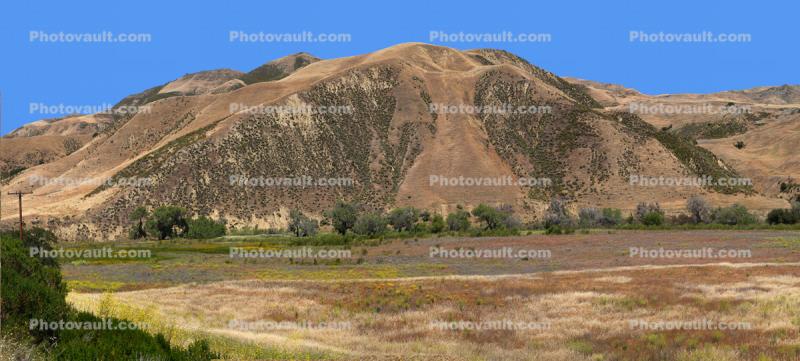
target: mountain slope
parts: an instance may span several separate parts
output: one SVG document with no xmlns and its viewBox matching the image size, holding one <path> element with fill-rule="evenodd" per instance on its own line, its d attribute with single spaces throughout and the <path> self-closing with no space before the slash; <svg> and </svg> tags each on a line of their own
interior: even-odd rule
<svg viewBox="0 0 800 361">
<path fill-rule="evenodd" d="M 180 204 L 195 213 L 225 217 L 233 225 L 283 226 L 290 207 L 317 215 L 340 198 L 355 200 L 372 209 L 411 205 L 445 213 L 460 205 L 471 207 L 480 203 L 511 204 L 526 221 L 537 218 L 552 196 L 568 197 L 577 206 L 608 206 L 630 209 L 639 201 L 659 201 L 667 208 L 680 209 L 688 196 L 703 192 L 722 204 L 745 199 L 749 206 L 766 209 L 785 204 L 785 200 L 764 198 L 748 188 L 687 188 L 641 187 L 629 184 L 630 175 L 692 176 L 707 173 L 717 176 L 737 176 L 736 170 L 690 141 L 664 133 L 636 117 L 605 108 L 584 89 L 507 52 L 487 49 L 464 51 L 418 43 L 408 43 L 353 57 L 314 61 L 299 67 L 290 66 L 288 73 L 224 92 L 188 92 L 160 98 L 161 86 L 122 100 L 121 104 L 148 105 L 148 111 L 116 118 L 114 124 L 73 154 L 24 171 L 9 181 L 9 188 L 24 188 L 30 176 L 108 178 L 116 180 L 145 176 L 151 183 L 138 187 L 105 184 L 35 185 L 28 201 L 32 217 L 75 238 L 122 237 L 129 212 L 140 205 Z M 231 183 L 231 177 L 276 178 L 296 177 L 351 179 L 354 184 L 320 187 L 244 186 Z M 553 183 L 546 186 L 445 186 L 432 181 L 432 176 L 447 178 L 547 178 Z M 277 111 L 273 109 L 342 109 L 338 112 Z M 542 111 L 486 112 L 505 107 Z M 10 221 L 13 212 L 3 209 L 3 221 Z M 474 111 L 441 111 L 454 106 Z M 297 64 L 290 56 L 277 63 Z"/>
</svg>

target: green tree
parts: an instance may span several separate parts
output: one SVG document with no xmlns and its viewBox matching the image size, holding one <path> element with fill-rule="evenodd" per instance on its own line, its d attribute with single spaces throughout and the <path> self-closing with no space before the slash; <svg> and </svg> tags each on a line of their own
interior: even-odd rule
<svg viewBox="0 0 800 361">
<path fill-rule="evenodd" d="M 290 232 L 294 234 L 298 237 L 313 236 L 317 234 L 319 226 L 316 220 L 311 219 L 306 216 L 298 210 L 291 210 L 290 212 L 288 228 Z"/>
<path fill-rule="evenodd" d="M 186 238 L 199 239 L 204 239 L 220 237 L 226 234 L 226 225 L 224 221 L 217 221 L 205 216 L 202 216 L 195 218 L 188 221 L 188 230 L 186 233 Z"/>
<path fill-rule="evenodd" d="M 462 206 L 458 204 L 456 211 L 452 212 L 447 215 L 447 224 L 448 228 L 452 231 L 467 231 L 470 227 L 470 213 L 464 210 Z"/>
<path fill-rule="evenodd" d="M 184 208 L 168 205 L 156 208 L 151 214 L 146 223 L 146 228 L 149 234 L 161 240 L 168 238 L 172 238 L 183 235 L 188 229 L 188 223 L 186 217 L 186 212 Z"/>
<path fill-rule="evenodd" d="M 359 216 L 353 228 L 354 233 L 362 235 L 374 236 L 382 234 L 386 231 L 387 222 L 385 218 L 379 214 L 370 212 Z"/>
<path fill-rule="evenodd" d="M 326 215 L 330 220 L 333 227 L 337 232 L 343 235 L 349 230 L 353 228 L 358 218 L 358 213 L 356 205 L 341 200 L 336 202 L 334 208 L 326 213 Z"/>
<path fill-rule="evenodd" d="M 403 207 L 401 208 L 396 208 L 391 211 L 388 216 L 388 222 L 397 232 L 407 231 L 412 229 L 419 218 L 419 211 L 412 207 Z"/>
</svg>

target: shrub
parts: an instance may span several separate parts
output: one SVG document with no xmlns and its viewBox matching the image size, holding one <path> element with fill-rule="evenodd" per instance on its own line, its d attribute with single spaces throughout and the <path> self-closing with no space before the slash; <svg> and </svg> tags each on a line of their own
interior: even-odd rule
<svg viewBox="0 0 800 361">
<path fill-rule="evenodd" d="M 585 228 L 598 226 L 602 217 L 601 211 L 596 208 L 581 208 L 579 211 L 579 225 Z"/>
<path fill-rule="evenodd" d="M 656 211 L 652 211 L 645 214 L 641 219 L 641 223 L 647 226 L 659 226 L 663 224 L 664 220 L 664 214 Z"/>
<path fill-rule="evenodd" d="M 419 211 L 412 207 L 405 207 L 401 208 L 396 208 L 391 211 L 388 216 L 388 223 L 391 224 L 394 229 L 399 232 L 411 230 L 419 218 Z"/>
<path fill-rule="evenodd" d="M 81 322 L 110 322 L 113 326 L 124 320 L 102 319 L 89 313 L 77 312 L 69 307 L 65 300 L 66 292 L 58 264 L 51 266 L 41 262 L 42 258 L 30 257 L 27 246 L 20 241 L 16 232 L 1 232 L 0 237 L 0 262 L 3 266 L 0 305 L 0 320 L 3 326 L 1 331 L 3 338 L 28 334 L 38 348 L 47 350 L 54 360 L 140 360 L 205 361 L 220 358 L 210 351 L 207 343 L 199 339 L 185 348 L 171 346 L 161 334 L 153 336 L 142 330 L 118 329 L 97 332 L 89 329 L 42 330 L 28 327 L 30 320 Z M 51 233 L 41 229 L 34 229 L 25 233 L 26 244 L 30 238 L 34 243 L 44 244 L 56 239 Z"/>
<path fill-rule="evenodd" d="M 226 231 L 226 225 L 224 221 L 217 221 L 205 216 L 201 216 L 199 217 L 188 221 L 188 230 L 186 233 L 186 238 L 201 239 L 215 238 L 225 235 Z"/>
<path fill-rule="evenodd" d="M 742 141 L 738 141 L 733 145 L 738 149 L 743 149 L 745 147 L 745 143 Z"/>
<path fill-rule="evenodd" d="M 29 247 L 20 241 L 18 233 L 14 232 L 3 232 L 0 236 L 1 249 L 0 258 L 2 265 L 2 279 L 0 305 L 0 317 L 3 327 L 3 332 L 10 332 L 14 330 L 21 332 L 30 332 L 34 342 L 41 342 L 57 336 L 57 330 L 30 330 L 26 327 L 31 319 L 59 320 L 64 319 L 68 309 L 65 299 L 66 293 L 66 288 L 62 281 L 58 263 L 47 264 L 42 261 L 48 258 L 31 257 L 29 253 Z M 47 243 L 47 247 L 52 248 L 48 240 L 39 238 L 36 243 Z M 35 236 L 29 232 L 25 232 L 26 243 Z M 53 234 L 43 230 L 36 230 L 43 234 L 48 233 Z"/>
<path fill-rule="evenodd" d="M 336 202 L 334 208 L 328 212 L 326 212 L 326 216 L 330 219 L 330 223 L 337 232 L 343 235 L 347 233 L 347 231 L 354 227 L 358 218 L 358 212 L 355 204 L 345 202 L 340 200 Z"/>
<path fill-rule="evenodd" d="M 636 209 L 635 216 L 636 220 L 641 223 L 647 225 L 653 225 L 645 223 L 645 218 L 649 215 L 648 222 L 658 222 L 658 216 L 650 215 L 650 214 L 655 213 L 660 214 L 661 221 L 659 224 L 663 223 L 663 218 L 664 212 L 660 209 L 660 205 L 656 202 L 651 204 L 643 202 L 638 204 Z"/>
<path fill-rule="evenodd" d="M 187 231 L 188 225 L 186 218 L 186 212 L 184 208 L 173 206 L 160 206 L 153 211 L 146 223 L 146 229 L 148 234 L 161 240 L 182 235 Z"/>
<path fill-rule="evenodd" d="M 791 209 L 774 209 L 769 212 L 767 216 L 767 222 L 770 224 L 795 224 L 800 222 L 800 204 L 794 202 Z"/>
<path fill-rule="evenodd" d="M 573 218 L 571 217 L 567 208 L 566 200 L 559 198 L 553 198 L 551 201 L 544 218 L 546 227 L 557 225 L 564 227 L 569 227 L 573 226 L 575 222 Z"/>
<path fill-rule="evenodd" d="M 686 208 L 692 218 L 692 222 L 696 224 L 703 223 L 711 223 L 711 209 L 705 199 L 699 196 L 694 195 L 690 197 L 687 201 Z"/>
<path fill-rule="evenodd" d="M 749 213 L 747 209 L 743 205 L 737 204 L 732 205 L 731 207 L 719 208 L 714 212 L 713 218 L 715 223 L 730 225 L 744 225 L 756 223 L 757 221 L 756 217 Z"/>
<path fill-rule="evenodd" d="M 446 219 L 447 223 L 448 229 L 452 231 L 467 231 L 470 227 L 470 213 L 464 210 L 462 206 L 458 205 L 455 212 L 448 214 Z"/>
<path fill-rule="evenodd" d="M 439 233 L 445 230 L 446 224 L 444 218 L 439 214 L 434 214 L 431 218 L 431 222 L 430 231 L 433 233 Z"/>
<path fill-rule="evenodd" d="M 614 226 L 618 225 L 622 223 L 622 213 L 620 209 L 616 208 L 602 208 L 602 216 L 600 220 L 600 226 Z"/>
<path fill-rule="evenodd" d="M 386 231 L 387 222 L 384 217 L 377 213 L 367 213 L 359 216 L 352 229 L 354 233 L 362 235 L 374 236 L 382 234 Z"/>
<path fill-rule="evenodd" d="M 318 232 L 319 226 L 316 220 L 311 219 L 306 216 L 298 210 L 290 210 L 288 230 L 296 236 L 298 237 L 315 236 Z"/>
<path fill-rule="evenodd" d="M 470 213 L 475 217 L 481 222 L 485 225 L 485 229 L 492 230 L 500 228 L 505 224 L 505 219 L 508 215 L 505 213 L 501 212 L 497 209 L 484 204 L 480 204 Z"/>
</svg>

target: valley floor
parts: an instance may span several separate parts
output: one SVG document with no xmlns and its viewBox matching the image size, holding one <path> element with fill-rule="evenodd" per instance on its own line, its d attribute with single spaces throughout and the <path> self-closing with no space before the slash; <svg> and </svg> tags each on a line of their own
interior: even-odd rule
<svg viewBox="0 0 800 361">
<path fill-rule="evenodd" d="M 283 259 L 238 259 L 229 257 L 229 247 L 278 250 L 292 247 L 249 237 L 199 241 L 182 240 L 126 244 L 122 247 L 152 250 L 151 258 L 132 260 L 84 260 L 64 263 L 63 270 L 72 290 L 68 299 L 78 308 L 144 322 L 178 343 L 206 337 L 214 348 L 233 359 L 272 359 L 563 360 L 795 360 L 800 358 L 800 231 L 708 231 L 619 231 L 553 236 L 538 235 L 488 238 L 440 238 L 395 240 L 369 246 L 349 247 L 352 257 L 337 260 Z M 431 257 L 431 251 L 503 249 L 534 250 L 539 257 L 490 259 Z M 669 251 L 701 249 L 740 251 L 736 257 L 677 258 L 662 257 Z M 660 251 L 661 258 L 636 257 L 635 253 Z"/>
</svg>

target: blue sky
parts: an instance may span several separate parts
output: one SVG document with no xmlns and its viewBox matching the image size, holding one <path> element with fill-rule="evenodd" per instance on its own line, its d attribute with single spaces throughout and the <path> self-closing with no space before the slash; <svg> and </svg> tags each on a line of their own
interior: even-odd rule
<svg viewBox="0 0 800 361">
<path fill-rule="evenodd" d="M 800 83 L 800 28 L 797 21 L 800 5 L 797 1 L 776 2 L 698 1 L 518 1 L 444 2 L 408 0 L 394 2 L 266 1 L 189 2 L 140 0 L 126 3 L 107 1 L 6 1 L 0 14 L 0 44 L 2 48 L 0 86 L 3 96 L 1 133 L 6 133 L 32 120 L 57 116 L 31 110 L 31 104 L 78 106 L 98 106 L 115 103 L 125 96 L 199 70 L 226 68 L 248 71 L 272 59 L 303 50 L 325 59 L 369 52 L 403 42 L 430 42 L 462 49 L 491 47 L 509 50 L 554 73 L 625 85 L 650 94 L 687 92 L 702 93 L 759 86 Z M 46 33 L 149 33 L 150 42 L 131 43 L 30 41 L 31 31 Z M 349 42 L 230 42 L 230 31 L 272 34 L 309 32 L 349 34 Z M 526 33 L 549 35 L 549 41 L 527 42 L 431 42 L 431 31 L 449 34 Z M 643 42 L 630 40 L 631 31 L 651 36 L 702 32 L 746 34 L 750 40 L 735 42 Z"/>
</svg>

